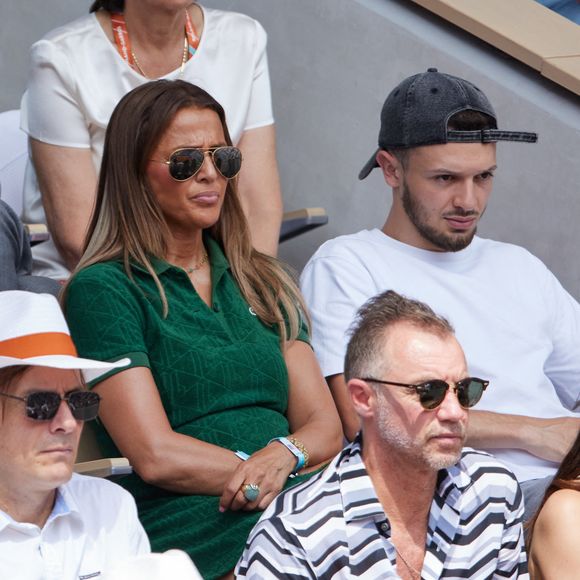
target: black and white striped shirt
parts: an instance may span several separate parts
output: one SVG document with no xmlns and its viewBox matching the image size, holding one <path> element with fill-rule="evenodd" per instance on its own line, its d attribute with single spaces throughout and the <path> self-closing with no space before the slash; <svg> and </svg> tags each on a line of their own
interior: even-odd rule
<svg viewBox="0 0 580 580">
<path fill-rule="evenodd" d="M 395 549 L 390 539 L 390 524 L 366 471 L 362 458 L 358 439 L 342 451 L 325 470 L 308 481 L 281 494 L 267 509 L 250 535 L 244 552 L 235 571 L 238 578 L 338 579 L 349 578 L 380 579 L 397 578 Z M 457 464 L 439 473 L 438 483 L 429 516 L 425 556 L 421 576 L 423 580 L 467 578 L 528 578 L 527 564 L 522 527 L 523 503 L 522 495 L 514 475 L 490 455 L 466 448 Z"/>
</svg>

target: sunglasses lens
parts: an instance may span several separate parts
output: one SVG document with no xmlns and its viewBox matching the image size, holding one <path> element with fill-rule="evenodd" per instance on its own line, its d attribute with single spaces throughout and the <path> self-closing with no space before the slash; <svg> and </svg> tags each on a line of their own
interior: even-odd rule
<svg viewBox="0 0 580 580">
<path fill-rule="evenodd" d="M 474 378 L 467 378 L 457 383 L 457 394 L 460 405 L 465 408 L 469 408 L 478 403 L 481 398 L 486 386 L 485 382 L 480 379 Z"/>
<path fill-rule="evenodd" d="M 60 405 L 61 399 L 57 393 L 53 392 L 36 392 L 28 395 L 26 399 L 26 411 L 27 417 L 36 420 L 50 420 L 55 416 Z"/>
<path fill-rule="evenodd" d="M 204 161 L 204 154 L 202 150 L 193 148 L 191 149 L 184 149 L 174 152 L 169 159 L 169 171 L 171 176 L 178 181 L 184 181 L 190 178 L 198 172 Z"/>
<path fill-rule="evenodd" d="M 68 397 L 68 403 L 72 414 L 75 419 L 83 421 L 89 421 L 95 419 L 98 414 L 100 401 L 100 397 L 98 394 L 91 391 L 79 391 L 70 393 Z"/>
<path fill-rule="evenodd" d="M 432 410 L 440 405 L 445 397 L 446 392 L 448 388 L 448 384 L 441 380 L 434 380 L 425 383 L 419 386 L 418 391 L 420 398 L 420 403 L 425 409 Z"/>
<path fill-rule="evenodd" d="M 230 179 L 236 176 L 240 172 L 242 161 L 242 155 L 240 150 L 235 147 L 220 147 L 214 151 L 213 158 L 216 168 L 223 177 Z"/>
<path fill-rule="evenodd" d="M 37 392 L 28 395 L 26 399 L 26 413 L 29 418 L 40 421 L 52 420 L 56 415 L 62 400 L 58 393 L 54 392 Z M 76 420 L 87 421 L 95 419 L 98 414 L 100 399 L 99 395 L 90 391 L 75 391 L 68 394 L 65 399 L 71 411 L 71 413 Z"/>
</svg>

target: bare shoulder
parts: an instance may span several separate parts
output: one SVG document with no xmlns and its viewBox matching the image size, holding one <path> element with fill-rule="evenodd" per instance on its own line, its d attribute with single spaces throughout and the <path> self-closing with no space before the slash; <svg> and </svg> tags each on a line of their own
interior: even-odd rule
<svg viewBox="0 0 580 580">
<path fill-rule="evenodd" d="M 572 525 L 580 531 L 580 492 L 569 489 L 560 489 L 552 494 L 545 503 L 539 515 L 536 524 L 539 530 L 544 527 L 551 533 L 564 533 L 568 534 Z"/>
<path fill-rule="evenodd" d="M 580 534 L 580 492 L 562 488 L 551 495 L 544 505 L 536 521 L 530 553 L 530 569 L 535 572 L 533 578 L 566 580 L 574 578 L 578 579 L 577 572 L 580 567 L 580 552 L 578 548 L 578 538 Z"/>
</svg>

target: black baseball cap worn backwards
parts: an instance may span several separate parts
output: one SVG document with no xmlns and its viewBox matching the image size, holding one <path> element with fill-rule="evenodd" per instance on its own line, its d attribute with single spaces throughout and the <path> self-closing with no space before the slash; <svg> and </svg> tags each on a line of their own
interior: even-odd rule
<svg viewBox="0 0 580 580">
<path fill-rule="evenodd" d="M 435 68 L 429 68 L 426 72 L 409 77 L 401 82 L 388 96 L 381 111 L 381 125 L 378 140 L 378 148 L 359 173 L 359 179 L 364 179 L 377 166 L 376 157 L 379 150 L 407 149 L 421 146 L 451 143 L 490 143 L 500 141 L 513 141 L 533 143 L 537 141 L 537 133 L 506 131 L 497 129 L 497 119 L 493 107 L 483 92 L 473 84 L 463 79 L 440 72 Z M 472 131 L 448 130 L 449 119 L 458 112 L 472 110 L 483 113 L 489 117 L 492 128 Z"/>
</svg>

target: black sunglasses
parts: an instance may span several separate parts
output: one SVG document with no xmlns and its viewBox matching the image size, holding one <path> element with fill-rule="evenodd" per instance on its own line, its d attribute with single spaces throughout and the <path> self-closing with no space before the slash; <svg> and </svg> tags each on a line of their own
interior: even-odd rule
<svg viewBox="0 0 580 580">
<path fill-rule="evenodd" d="M 38 391 L 29 394 L 25 397 L 20 397 L 4 393 L 0 393 L 0 395 L 25 402 L 26 406 L 26 416 L 34 420 L 44 421 L 53 419 L 57 413 L 62 401 L 66 401 L 74 418 L 81 421 L 90 421 L 97 417 L 101 398 L 97 393 L 90 391 L 74 391 L 67 393 L 63 398 L 58 393 L 51 391 Z"/>
<path fill-rule="evenodd" d="M 410 384 L 387 381 L 370 378 L 362 378 L 363 381 L 414 389 L 418 394 L 421 405 L 428 410 L 435 410 L 443 401 L 449 388 L 453 389 L 461 406 L 466 409 L 470 408 L 479 402 L 484 391 L 489 384 L 489 381 L 473 377 L 468 377 L 455 382 L 453 387 L 448 383 L 439 379 L 435 379 L 418 384 Z"/>
<path fill-rule="evenodd" d="M 242 160 L 242 153 L 237 147 L 229 146 L 220 146 L 222 147 L 205 148 L 182 148 L 175 151 L 170 155 L 168 160 L 154 160 L 168 165 L 170 174 L 173 179 L 177 181 L 186 181 L 198 173 L 202 166 L 205 160 L 205 154 L 210 153 L 212 160 L 217 171 L 226 179 L 232 179 L 238 174 L 241 168 Z"/>
</svg>

